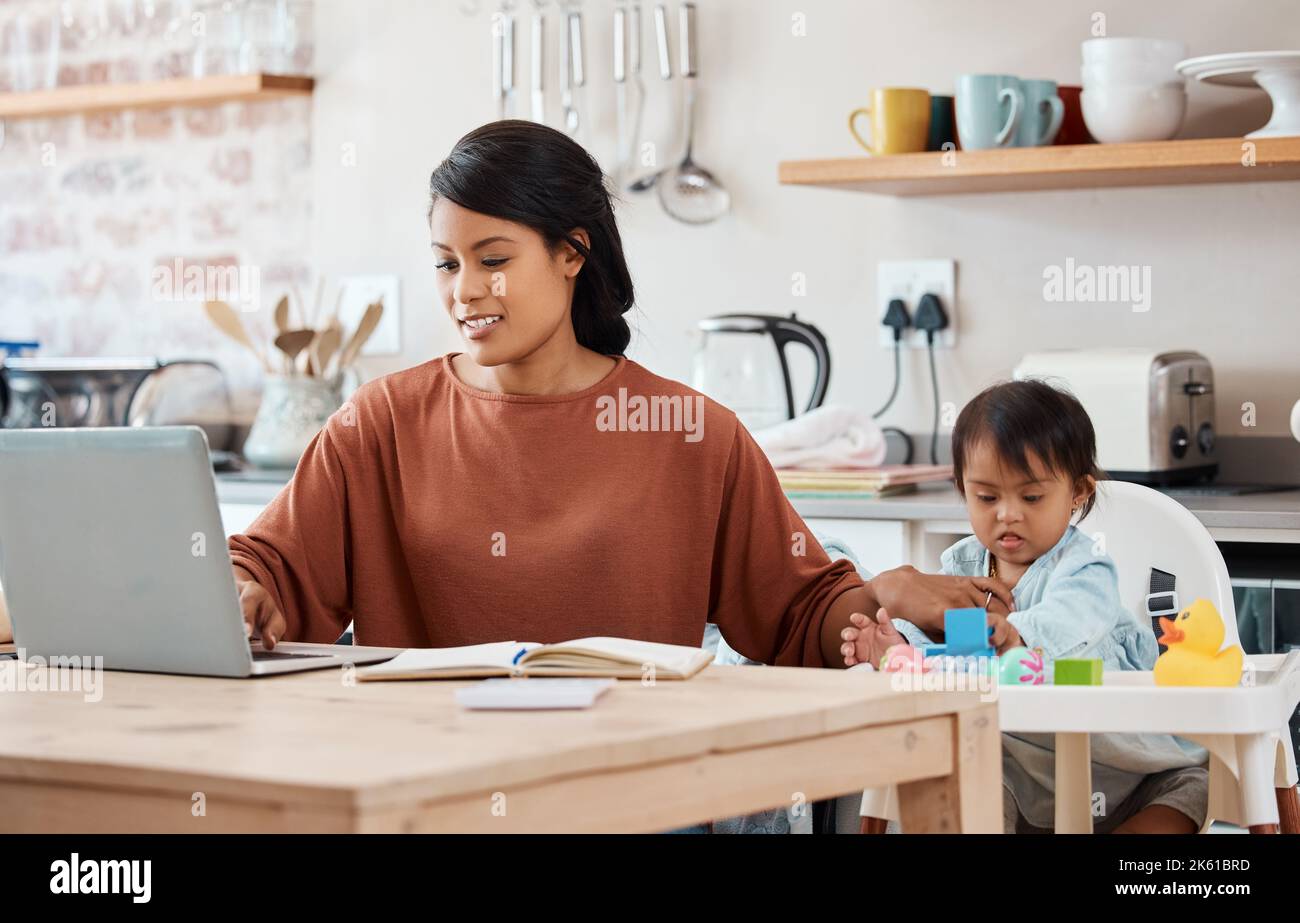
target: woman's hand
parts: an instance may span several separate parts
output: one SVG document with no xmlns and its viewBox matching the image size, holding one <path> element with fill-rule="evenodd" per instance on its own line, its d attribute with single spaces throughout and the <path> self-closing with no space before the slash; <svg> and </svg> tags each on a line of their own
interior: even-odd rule
<svg viewBox="0 0 1300 923">
<path fill-rule="evenodd" d="M 1005 616 L 1014 609 L 1014 599 L 1010 589 L 996 577 L 961 577 L 924 574 L 907 565 L 877 575 L 871 582 L 877 600 L 892 616 L 910 621 L 933 638 L 940 638 L 944 629 L 943 614 L 946 609 L 961 608 L 985 608 L 990 612 Z"/>
<path fill-rule="evenodd" d="M 257 582 L 243 568 L 235 568 L 235 576 L 239 600 L 245 623 L 246 634 L 253 638 L 260 638 L 265 649 L 272 650 L 284 634 L 287 628 L 286 620 L 275 604 L 267 590 Z"/>
<path fill-rule="evenodd" d="M 841 632 L 842 643 L 840 651 L 848 668 L 862 661 L 878 668 L 885 653 L 893 645 L 906 643 L 906 638 L 893 626 L 886 610 L 880 607 L 874 622 L 864 614 L 857 612 L 850 615 L 852 625 Z"/>
</svg>

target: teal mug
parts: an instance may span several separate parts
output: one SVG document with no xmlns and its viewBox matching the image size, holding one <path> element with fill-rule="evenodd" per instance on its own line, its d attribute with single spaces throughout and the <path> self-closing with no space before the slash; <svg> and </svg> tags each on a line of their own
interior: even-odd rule
<svg viewBox="0 0 1300 923">
<path fill-rule="evenodd" d="M 986 149 L 1014 146 L 1025 109 L 1025 95 L 1018 78 L 1008 75 L 968 74 L 958 77 L 956 95 L 956 112 L 957 130 L 963 149 Z"/>
<path fill-rule="evenodd" d="M 1015 140 L 1015 146 L 1022 147 L 1051 145 L 1061 128 L 1065 113 L 1064 103 L 1059 96 L 1056 82 L 1049 80 L 1021 80 L 1021 86 L 1025 101 L 1025 109 Z"/>
</svg>

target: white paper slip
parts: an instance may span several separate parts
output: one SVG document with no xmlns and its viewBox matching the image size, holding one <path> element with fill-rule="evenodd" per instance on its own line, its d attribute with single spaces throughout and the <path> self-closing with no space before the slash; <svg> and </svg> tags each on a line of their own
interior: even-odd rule
<svg viewBox="0 0 1300 923">
<path fill-rule="evenodd" d="M 528 710 L 567 709 L 584 709 L 592 707 L 600 696 L 615 686 L 617 681 L 612 679 L 526 678 L 494 678 L 457 690 L 455 696 L 459 705 L 469 709 Z"/>
</svg>

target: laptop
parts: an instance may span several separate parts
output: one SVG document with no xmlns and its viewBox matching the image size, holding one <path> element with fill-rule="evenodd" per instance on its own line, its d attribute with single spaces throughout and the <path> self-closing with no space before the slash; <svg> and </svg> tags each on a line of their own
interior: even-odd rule
<svg viewBox="0 0 1300 923">
<path fill-rule="evenodd" d="M 272 652 L 247 639 L 221 518 L 205 434 L 199 427 L 0 429 L 0 584 L 8 604 L 16 647 L 28 657 L 102 657 L 105 669 L 239 678 L 385 661 L 399 650 L 322 644 L 278 643 Z"/>
</svg>

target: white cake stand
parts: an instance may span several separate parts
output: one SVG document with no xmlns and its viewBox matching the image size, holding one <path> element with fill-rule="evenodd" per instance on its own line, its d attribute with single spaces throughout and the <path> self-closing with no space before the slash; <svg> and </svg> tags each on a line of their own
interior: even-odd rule
<svg viewBox="0 0 1300 923">
<path fill-rule="evenodd" d="M 1176 65 L 1177 71 L 1184 76 L 1212 84 L 1248 88 L 1261 87 L 1269 94 L 1273 107 L 1272 117 L 1264 127 L 1248 134 L 1246 138 L 1300 136 L 1300 51 L 1267 51 L 1209 55 L 1183 60 Z"/>
</svg>

